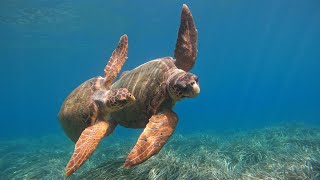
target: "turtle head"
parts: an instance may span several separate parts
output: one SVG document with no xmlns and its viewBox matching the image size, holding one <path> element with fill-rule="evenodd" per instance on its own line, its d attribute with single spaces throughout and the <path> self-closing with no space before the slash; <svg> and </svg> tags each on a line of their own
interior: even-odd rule
<svg viewBox="0 0 320 180">
<path fill-rule="evenodd" d="M 195 97 L 200 93 L 200 89 L 199 85 L 198 78 L 197 76 L 191 73 L 183 72 L 185 71 L 180 71 L 180 72 L 172 74 L 169 78 L 168 83 L 168 90 L 171 97 L 172 98 L 178 100 L 188 97 L 189 98 Z"/>
<path fill-rule="evenodd" d="M 100 111 L 104 113 L 113 112 L 121 109 L 126 106 L 130 105 L 135 102 L 135 97 L 125 88 L 117 88 L 119 89 L 105 90 L 100 90 L 95 93 L 94 92 L 93 99 L 94 101 L 98 107 Z"/>
<path fill-rule="evenodd" d="M 131 105 L 134 101 L 135 103 L 135 97 L 125 88 L 121 88 L 117 89 L 109 90 L 106 100 L 106 105 L 109 112 L 111 112 L 119 110 L 126 106 Z"/>
</svg>

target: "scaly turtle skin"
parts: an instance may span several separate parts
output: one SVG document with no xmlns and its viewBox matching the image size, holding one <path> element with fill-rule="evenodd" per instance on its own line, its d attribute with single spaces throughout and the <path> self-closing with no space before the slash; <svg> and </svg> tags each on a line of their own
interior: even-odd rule
<svg viewBox="0 0 320 180">
<path fill-rule="evenodd" d="M 107 65 L 104 70 L 105 74 L 105 77 L 97 77 L 88 80 L 75 89 L 65 100 L 58 115 L 61 124 L 65 132 L 72 141 L 76 142 L 74 152 L 66 168 L 66 176 L 68 176 L 78 169 L 93 152 L 102 138 L 110 134 L 116 125 L 116 122 L 109 118 L 110 117 L 110 113 L 121 109 L 133 103 L 135 100 L 134 96 L 125 88 L 115 88 L 111 90 L 109 88 L 112 83 L 120 71 L 127 57 L 128 45 L 128 39 L 126 35 L 123 35 L 120 40 L 117 48 L 113 53 Z"/>
<path fill-rule="evenodd" d="M 138 139 L 137 143 L 129 154 L 124 165 L 127 169 L 143 162 L 160 151 L 168 139 L 174 132 L 178 119 L 177 115 L 172 110 L 176 102 L 184 98 L 191 98 L 197 96 L 200 92 L 197 76 L 189 72 L 195 63 L 197 52 L 197 31 L 190 11 L 186 5 L 183 5 L 181 16 L 181 21 L 174 55 L 176 59 L 169 57 L 161 58 L 150 61 L 122 75 L 120 79 L 113 84 L 110 89 L 126 88 L 137 98 L 136 102 L 118 111 L 111 113 L 111 118 L 119 124 L 128 128 L 144 128 L 144 130 Z"/>
</svg>

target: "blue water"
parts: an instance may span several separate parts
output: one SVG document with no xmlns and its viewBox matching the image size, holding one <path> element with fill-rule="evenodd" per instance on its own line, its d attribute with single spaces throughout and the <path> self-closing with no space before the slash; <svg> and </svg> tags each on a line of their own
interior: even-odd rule
<svg viewBox="0 0 320 180">
<path fill-rule="evenodd" d="M 18 136 L 61 132 L 57 119 L 57 113 L 65 97 L 80 83 L 92 77 L 103 74 L 103 68 L 121 35 L 125 33 L 129 35 L 129 58 L 122 70 L 129 70 L 149 60 L 164 56 L 173 55 L 182 3 L 187 3 L 193 14 L 199 33 L 199 50 L 197 62 L 192 71 L 200 77 L 201 93 L 199 97 L 179 102 L 175 109 L 180 118 L 178 130 L 183 131 L 220 130 L 231 128 L 253 128 L 280 121 L 303 121 L 309 123 L 319 123 L 320 112 L 320 2 L 316 0 L 306 1 L 285 0 L 259 1 L 240 0 L 234 1 L 158 1 L 154 2 L 146 1 L 139 3 L 127 1 L 116 1 L 109 3 L 102 1 L 87 2 L 83 1 L 11 1 L 3 0 L 0 4 L 0 29 L 1 105 L 1 136 Z"/>
<path fill-rule="evenodd" d="M 295 0 L 280 0 L 257 1 L 252 0 L 182 1 L 109 1 L 37 0 L 24 1 L 20 0 L 1 0 L 0 5 L 0 75 L 1 115 L 0 138 L 38 137 L 53 134 L 64 134 L 57 119 L 57 114 L 64 99 L 73 89 L 86 80 L 92 77 L 103 75 L 103 69 L 122 34 L 127 34 L 129 38 L 129 57 L 122 70 L 130 70 L 141 64 L 153 59 L 166 56 L 173 56 L 179 24 L 182 4 L 186 3 L 192 12 L 199 34 L 198 58 L 195 66 L 191 72 L 199 76 L 201 92 L 198 97 L 178 102 L 174 110 L 179 115 L 179 122 L 176 132 L 182 134 L 197 132 L 221 132 L 230 130 L 257 129 L 282 123 L 300 122 L 312 127 L 320 123 L 320 1 L 316 0 L 299 1 Z M 134 131 L 119 127 L 115 133 L 124 134 Z M 4 167 L 0 162 L 0 169 Z"/>
</svg>

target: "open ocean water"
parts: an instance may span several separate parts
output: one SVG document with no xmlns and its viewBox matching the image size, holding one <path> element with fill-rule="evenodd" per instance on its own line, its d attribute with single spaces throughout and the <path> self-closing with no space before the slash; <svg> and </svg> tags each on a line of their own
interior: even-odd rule
<svg viewBox="0 0 320 180">
<path fill-rule="evenodd" d="M 127 34 L 129 38 L 129 57 L 122 70 L 130 70 L 150 60 L 167 56 L 173 56 L 180 20 L 181 4 L 187 4 L 193 15 L 198 31 L 198 57 L 195 65 L 191 72 L 199 77 L 201 92 L 196 98 L 182 100 L 176 104 L 174 111 L 179 115 L 179 122 L 174 134 L 159 153 L 142 164 L 130 169 L 123 169 L 123 163 L 143 129 L 128 129 L 118 126 L 111 136 L 104 138 L 97 149 L 85 164 L 68 179 L 243 179 L 320 179 L 320 6 L 320 0 L 272 0 L 264 1 L 242 0 L 153 1 L 51 0 L 0 0 L 0 77 L 1 83 L 0 94 L 1 98 L 0 163 L 0 179 L 64 179 L 65 167 L 73 153 L 74 144 L 64 133 L 58 121 L 57 116 L 63 101 L 70 92 L 87 79 L 103 74 L 103 69 L 122 34 Z"/>
</svg>

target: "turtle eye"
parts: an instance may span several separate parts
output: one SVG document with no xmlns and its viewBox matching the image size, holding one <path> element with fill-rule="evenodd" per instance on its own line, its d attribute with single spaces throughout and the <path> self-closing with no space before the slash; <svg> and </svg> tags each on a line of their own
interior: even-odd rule
<svg viewBox="0 0 320 180">
<path fill-rule="evenodd" d="M 196 76 L 195 75 L 194 79 L 198 84 L 198 77 Z"/>
</svg>

